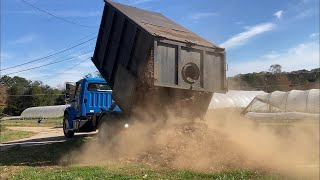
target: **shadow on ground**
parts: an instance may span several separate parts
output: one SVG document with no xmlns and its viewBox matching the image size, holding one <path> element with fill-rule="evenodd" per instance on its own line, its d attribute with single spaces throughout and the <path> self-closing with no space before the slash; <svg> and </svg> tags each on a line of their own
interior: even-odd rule
<svg viewBox="0 0 320 180">
<path fill-rule="evenodd" d="M 94 136 L 93 134 L 86 134 L 82 135 L 75 135 L 73 139 L 68 139 L 62 136 L 60 137 L 54 137 L 54 139 L 50 138 L 41 138 L 33 140 L 19 141 L 23 144 L 28 143 L 28 146 L 24 146 L 15 144 L 12 147 L 0 152 L 0 166 L 50 166 L 67 164 L 68 163 L 67 159 L 65 162 L 61 161 L 61 158 L 64 157 L 73 150 L 78 148 L 85 142 L 87 138 Z M 49 141 L 51 143 L 45 143 Z"/>
<path fill-rule="evenodd" d="M 73 137 L 73 139 L 69 139 L 64 136 L 58 136 L 50 137 L 38 138 L 22 140 L 19 140 L 11 142 L 6 142 L 1 144 L 0 151 L 2 151 L 6 150 L 15 146 L 25 146 L 23 147 L 31 146 L 44 145 L 61 142 L 72 140 L 74 139 L 75 138 L 80 138 L 90 136 L 86 134 L 80 134 L 82 135 L 77 135 Z"/>
</svg>

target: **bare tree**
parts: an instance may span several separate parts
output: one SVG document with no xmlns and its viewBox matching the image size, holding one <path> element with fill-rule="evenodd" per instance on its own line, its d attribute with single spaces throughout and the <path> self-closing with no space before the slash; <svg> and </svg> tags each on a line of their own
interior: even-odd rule
<svg viewBox="0 0 320 180">
<path fill-rule="evenodd" d="M 281 73 L 282 71 L 281 72 L 282 66 L 279 64 L 274 64 L 270 66 L 269 71 L 270 72 L 274 74 Z"/>
</svg>

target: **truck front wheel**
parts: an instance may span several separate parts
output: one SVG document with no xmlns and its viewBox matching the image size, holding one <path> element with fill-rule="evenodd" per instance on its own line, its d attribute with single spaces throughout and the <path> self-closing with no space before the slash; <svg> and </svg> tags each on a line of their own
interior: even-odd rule
<svg viewBox="0 0 320 180">
<path fill-rule="evenodd" d="M 69 115 L 67 113 L 64 115 L 63 122 L 63 130 L 64 136 L 68 138 L 72 138 L 74 135 L 74 131 L 70 130 L 69 127 L 70 129 L 69 122 Z"/>
</svg>

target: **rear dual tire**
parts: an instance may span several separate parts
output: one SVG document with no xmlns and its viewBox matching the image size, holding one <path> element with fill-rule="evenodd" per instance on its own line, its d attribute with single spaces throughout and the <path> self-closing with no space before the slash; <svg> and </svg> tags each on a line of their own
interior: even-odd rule
<svg viewBox="0 0 320 180">
<path fill-rule="evenodd" d="M 113 114 L 106 113 L 100 118 L 99 125 L 98 140 L 99 138 L 100 143 L 104 144 L 104 143 L 112 141 L 117 135 L 120 131 L 119 121 L 119 117 Z"/>
<path fill-rule="evenodd" d="M 113 134 L 112 131 L 113 131 L 112 124 L 110 120 L 110 116 L 108 115 L 103 115 L 100 119 L 99 129 L 98 136 L 100 142 L 108 141 L 108 140 L 112 139 Z"/>
</svg>

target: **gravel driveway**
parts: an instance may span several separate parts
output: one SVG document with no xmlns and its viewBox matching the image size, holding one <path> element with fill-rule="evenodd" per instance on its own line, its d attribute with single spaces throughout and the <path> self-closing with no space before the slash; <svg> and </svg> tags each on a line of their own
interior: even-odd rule
<svg viewBox="0 0 320 180">
<path fill-rule="evenodd" d="M 20 145 L 25 147 L 29 146 L 42 145 L 56 143 L 74 139 L 78 137 L 86 136 L 90 134 L 94 134 L 97 132 L 87 133 L 76 133 L 74 137 L 75 138 L 66 138 L 64 137 L 62 128 L 42 127 L 6 127 L 11 130 L 24 131 L 31 131 L 37 133 L 36 135 L 30 137 L 12 141 L 7 142 L 3 143 L 0 143 L 0 151 L 3 151 L 14 146 Z"/>
</svg>

